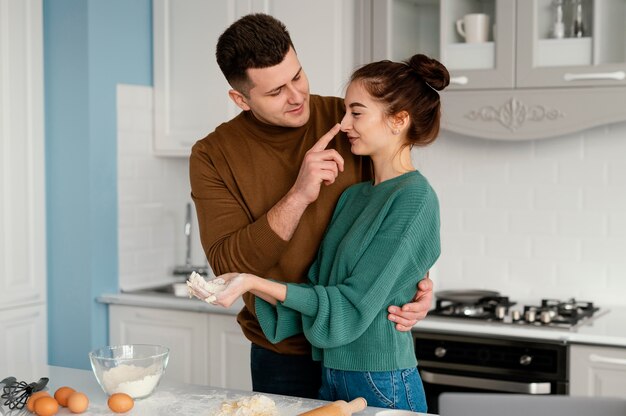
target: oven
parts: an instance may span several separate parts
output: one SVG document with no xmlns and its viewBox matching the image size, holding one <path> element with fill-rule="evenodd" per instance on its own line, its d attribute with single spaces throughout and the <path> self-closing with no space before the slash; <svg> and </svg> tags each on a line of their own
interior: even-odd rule
<svg viewBox="0 0 626 416">
<path fill-rule="evenodd" d="M 414 331 L 413 336 L 418 366 L 425 390 L 429 413 L 438 413 L 438 396 L 444 392 L 469 392 L 512 393 L 542 395 L 568 394 L 567 346 L 563 343 L 546 341 L 536 342 L 520 339 L 504 339 L 467 335 L 455 335 Z"/>
<path fill-rule="evenodd" d="M 564 342 L 516 337 L 515 332 L 525 327 L 544 331 L 571 331 L 590 322 L 606 312 L 592 303 L 571 298 L 566 300 L 546 299 L 526 305 L 521 305 L 498 292 L 486 290 L 465 289 L 461 290 L 446 290 L 435 293 L 436 307 L 427 314 L 437 320 L 452 320 L 456 323 L 467 322 L 487 324 L 506 328 L 502 336 L 492 336 L 476 333 L 463 333 L 455 334 L 421 331 L 418 324 L 413 333 L 415 350 L 430 412 L 438 413 L 438 396 L 444 392 L 472 392 L 513 393 L 537 395 L 566 395 L 569 390 L 568 361 L 568 347 Z"/>
</svg>

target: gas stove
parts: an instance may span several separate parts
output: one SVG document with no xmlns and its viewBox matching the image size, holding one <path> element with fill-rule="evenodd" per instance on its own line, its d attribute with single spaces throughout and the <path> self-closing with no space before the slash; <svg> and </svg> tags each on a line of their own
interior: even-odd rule
<svg viewBox="0 0 626 416">
<path fill-rule="evenodd" d="M 526 304 L 520 305 L 516 302 L 510 300 L 508 296 L 502 296 L 499 292 L 483 290 L 451 290 L 435 292 L 436 302 L 435 308 L 428 312 L 430 316 L 457 318 L 478 321 L 494 322 L 512 325 L 521 325 L 546 328 L 572 329 L 584 324 L 600 314 L 600 309 L 591 302 L 577 300 L 573 298 L 564 300 L 554 299 L 543 299 L 535 304 Z"/>
</svg>

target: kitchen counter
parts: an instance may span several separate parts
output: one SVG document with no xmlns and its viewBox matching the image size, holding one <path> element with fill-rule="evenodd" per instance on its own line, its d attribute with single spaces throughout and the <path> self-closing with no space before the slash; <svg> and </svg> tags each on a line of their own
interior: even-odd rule
<svg viewBox="0 0 626 416">
<path fill-rule="evenodd" d="M 230 308 L 225 308 L 207 303 L 195 298 L 177 296 L 170 294 L 133 293 L 120 293 L 116 294 L 103 294 L 96 299 L 99 303 L 146 307 L 197 312 L 206 312 L 218 314 L 235 315 L 243 308 L 243 301 L 240 299 L 233 304 Z"/>
<path fill-rule="evenodd" d="M 612 307 L 601 306 L 601 310 L 593 318 L 576 328 L 570 329 L 546 328 L 540 326 L 478 322 L 467 319 L 445 318 L 429 316 L 414 327 L 414 331 L 437 332 L 456 334 L 484 335 L 493 337 L 520 338 L 534 340 L 544 340 L 576 344 L 585 344 L 603 346 L 626 347 L 626 307 L 622 306 Z M 177 297 L 173 295 L 122 293 L 118 294 L 106 294 L 99 297 L 98 301 L 103 303 L 171 309 L 236 315 L 243 305 L 241 301 L 226 309 L 197 300 L 184 297 Z"/>
<path fill-rule="evenodd" d="M 206 386 L 186 384 L 168 381 L 167 371 L 156 392 L 148 398 L 136 401 L 133 409 L 125 414 L 134 416 L 183 415 L 205 416 L 213 415 L 218 411 L 222 402 L 250 396 L 255 393 L 233 390 L 228 390 Z M 59 387 L 68 386 L 86 394 L 90 400 L 89 409 L 82 415 L 116 415 L 107 406 L 107 396 L 101 389 L 91 371 L 44 365 L 24 369 L 20 374 L 15 374 L 16 379 L 28 382 L 38 380 L 41 376 L 50 378 L 47 388 L 52 395 Z M 296 415 L 327 403 L 323 401 L 266 394 L 274 400 L 281 416 L 287 416 Z M 29 415 L 29 411 L 11 411 L 6 407 L 0 406 L 0 415 Z M 361 416 L 373 416 L 384 409 L 369 407 L 363 411 L 354 414 Z M 68 409 L 61 407 L 58 415 L 68 415 L 72 414 Z"/>
</svg>

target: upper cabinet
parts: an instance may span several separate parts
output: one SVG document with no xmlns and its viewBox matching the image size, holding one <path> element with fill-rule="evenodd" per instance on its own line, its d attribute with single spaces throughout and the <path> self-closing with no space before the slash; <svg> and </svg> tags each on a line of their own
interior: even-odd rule
<svg viewBox="0 0 626 416">
<path fill-rule="evenodd" d="M 230 100 L 227 93 L 230 88 L 215 61 L 215 48 L 219 35 L 234 21 L 246 14 L 260 12 L 272 15 L 285 23 L 290 33 L 300 60 L 309 78 L 312 92 L 321 95 L 343 95 L 343 89 L 347 78 L 355 64 L 359 51 L 354 48 L 355 40 L 356 0 L 340 1 L 328 0 L 300 1 L 296 4 L 291 0 L 223 0 L 217 1 L 195 0 L 153 0 L 154 96 L 155 125 L 154 154 L 165 156 L 188 156 L 192 145 L 212 131 L 221 123 L 233 117 L 240 111 Z"/>
<path fill-rule="evenodd" d="M 509 140 L 544 138 L 579 131 L 593 126 L 626 120 L 626 0 L 371 0 L 371 56 L 373 60 L 384 59 L 403 60 L 416 53 L 423 53 L 441 60 L 451 72 L 451 85 L 443 94 L 443 128 L 463 134 L 487 138 Z"/>
</svg>

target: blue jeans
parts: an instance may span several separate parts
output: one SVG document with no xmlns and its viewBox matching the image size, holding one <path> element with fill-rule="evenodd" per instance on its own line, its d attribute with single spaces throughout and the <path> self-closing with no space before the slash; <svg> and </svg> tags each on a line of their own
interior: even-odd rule
<svg viewBox="0 0 626 416">
<path fill-rule="evenodd" d="M 340 400 L 350 401 L 358 397 L 364 397 L 367 401 L 368 405 L 382 408 L 401 409 L 427 413 L 427 406 L 421 378 L 416 368 L 411 368 L 393 371 L 377 372 L 345 371 L 322 367 L 322 386 L 319 393 L 319 399 L 331 401 Z"/>
<path fill-rule="evenodd" d="M 251 370 L 253 391 L 261 393 L 268 393 L 317 399 L 321 381 L 321 366 L 320 362 L 313 361 L 310 355 L 306 356 L 298 355 L 284 355 L 266 349 L 255 344 L 251 344 Z"/>
</svg>

